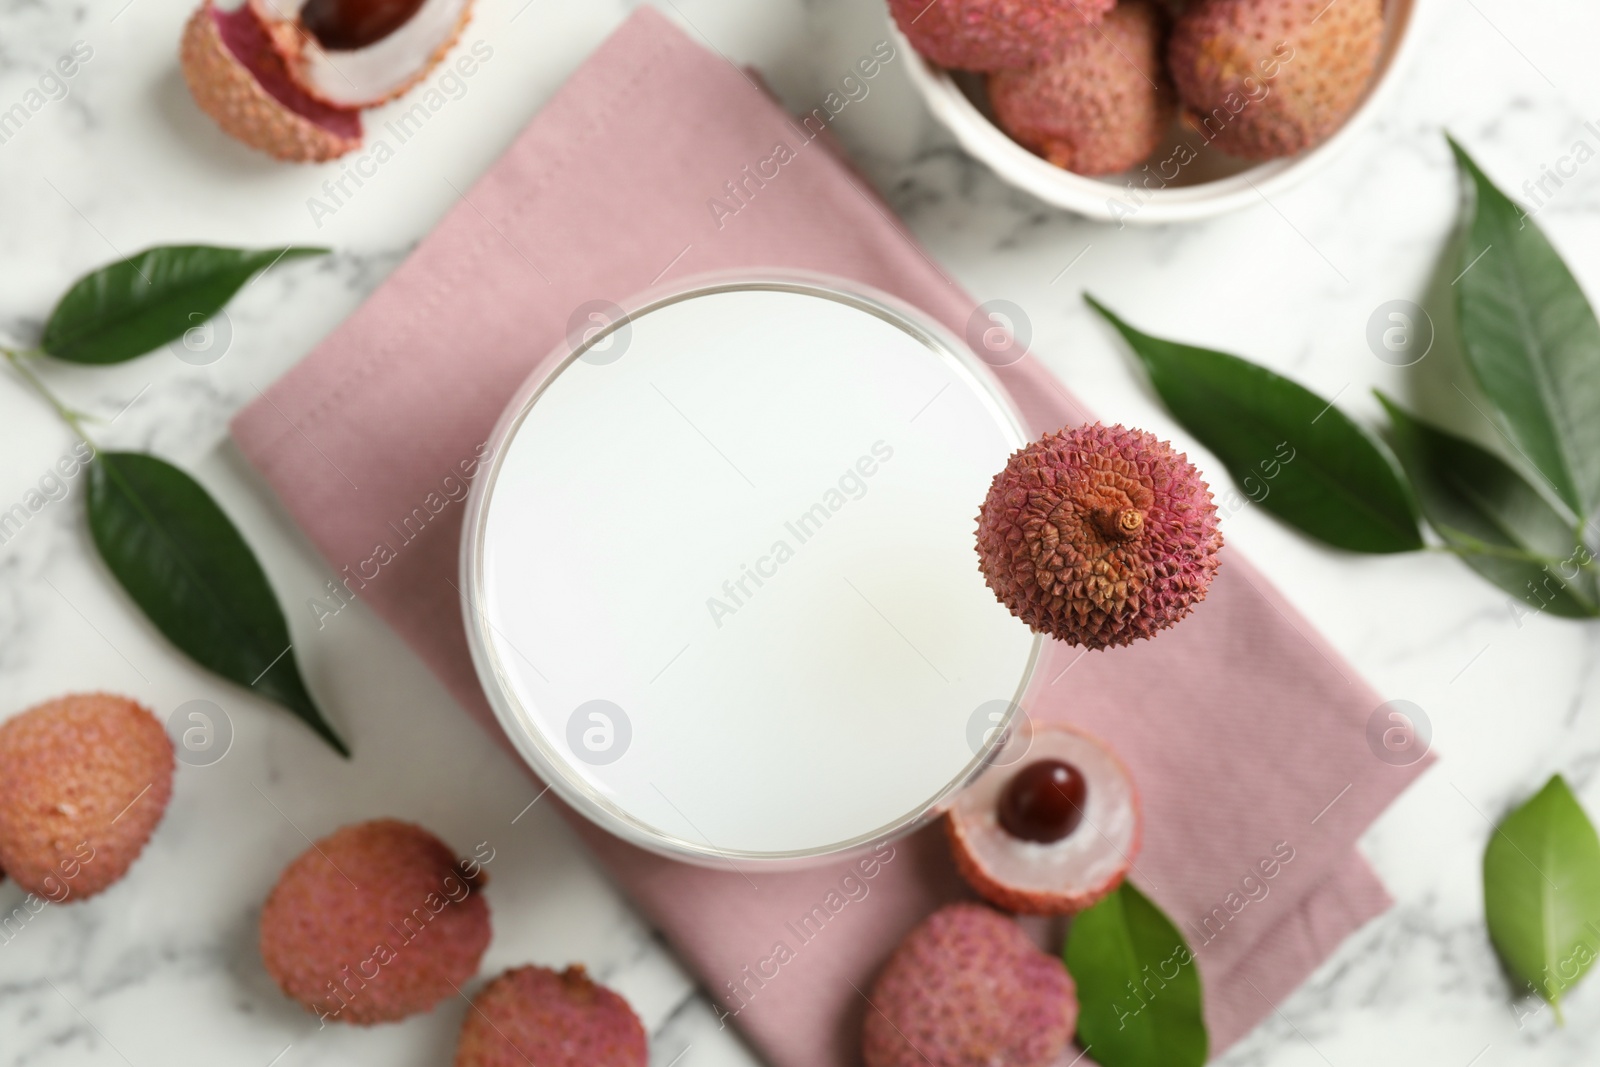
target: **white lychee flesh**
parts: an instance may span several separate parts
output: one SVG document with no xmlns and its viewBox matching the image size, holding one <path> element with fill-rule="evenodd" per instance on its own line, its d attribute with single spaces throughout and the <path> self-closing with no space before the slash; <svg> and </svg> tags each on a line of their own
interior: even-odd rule
<svg viewBox="0 0 1600 1067">
<path fill-rule="evenodd" d="M 377 41 L 362 48 L 335 51 L 324 48 L 300 23 L 301 0 L 248 0 L 261 19 L 267 24 L 276 48 L 296 83 L 313 97 L 335 107 L 360 108 L 374 107 L 398 96 L 427 75 L 455 43 L 470 16 L 472 0 L 428 0 L 401 26 Z"/>
<path fill-rule="evenodd" d="M 960 872 L 985 899 L 1009 911 L 1032 914 L 1068 914 L 1087 908 L 1117 887 L 1131 866 L 1142 839 L 1142 814 L 1135 784 L 1121 761 L 1104 745 L 1088 735 L 1062 724 L 1019 730 L 995 764 L 957 798 L 947 815 L 946 828 Z M 1078 769 L 1087 783 L 1082 819 L 1075 829 L 1058 841 L 1042 843 L 1016 838 L 1001 825 L 999 814 L 1002 794 L 1015 775 L 1039 760 L 1061 760 Z M 1027 752 L 1018 759 L 1014 753 L 1025 745 Z"/>
</svg>

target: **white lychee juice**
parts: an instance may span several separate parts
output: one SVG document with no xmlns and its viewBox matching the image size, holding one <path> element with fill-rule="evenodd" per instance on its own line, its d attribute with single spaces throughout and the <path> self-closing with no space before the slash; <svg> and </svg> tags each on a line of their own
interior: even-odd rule
<svg viewBox="0 0 1600 1067">
<path fill-rule="evenodd" d="M 479 672 L 502 724 L 534 770 L 581 812 L 632 842 L 699 863 L 807 861 L 870 843 L 919 824 L 981 768 L 1001 713 L 1021 695 L 1038 652 L 1038 639 L 986 589 L 974 549 L 975 516 L 990 482 L 1024 434 L 984 366 L 955 339 L 878 298 L 807 280 L 714 283 L 648 303 L 620 327 L 598 333 L 551 376 L 524 388 L 497 431 L 493 463 L 475 488 L 463 557 L 464 578 L 479 609 L 466 620 Z"/>
</svg>

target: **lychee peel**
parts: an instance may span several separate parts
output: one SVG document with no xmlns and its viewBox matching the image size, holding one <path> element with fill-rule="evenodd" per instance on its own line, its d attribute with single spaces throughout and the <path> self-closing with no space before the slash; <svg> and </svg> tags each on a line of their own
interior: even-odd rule
<svg viewBox="0 0 1600 1067">
<path fill-rule="evenodd" d="M 255 8 L 248 3 L 233 11 L 224 11 L 206 0 L 187 22 L 179 51 L 183 75 L 198 105 L 229 135 L 282 161 L 317 162 L 334 159 L 358 148 L 363 140 L 359 111 L 327 105 L 313 98 L 292 79 Z"/>
<path fill-rule="evenodd" d="M 345 827 L 316 842 L 287 866 L 262 907 L 259 947 L 267 970 L 287 995 L 324 1020 L 365 1025 L 395 1020 L 427 1010 L 452 995 L 476 973 L 491 934 L 487 903 L 479 890 L 486 879 L 480 870 L 466 875 L 444 842 L 419 826 L 388 818 Z"/>
<path fill-rule="evenodd" d="M 476 996 L 464 1022 L 455 1059 L 455 1067 L 525 1067 L 530 1063 L 543 1067 L 646 1067 L 649 1056 L 645 1029 L 624 998 L 590 979 L 582 965 L 570 965 L 563 973 L 532 965 L 509 970 L 492 981 Z"/>
<path fill-rule="evenodd" d="M 1024 758 L 990 768 L 957 797 L 943 822 L 957 869 L 969 885 L 987 901 L 1011 913 L 1036 915 L 1072 915 L 1097 903 L 1120 885 L 1140 852 L 1143 835 L 1143 808 L 1134 780 L 1121 760 L 1103 743 L 1081 731 L 1063 724 L 1038 725 L 1010 742 L 1027 748 Z M 1060 759 L 1076 767 L 1089 782 L 1082 821 L 1065 839 L 1048 843 L 1021 840 L 1007 833 L 999 822 L 999 797 L 1012 778 L 1037 759 Z"/>
<path fill-rule="evenodd" d="M 1061 1061 L 1074 1033 L 1078 1011 L 1074 984 L 1061 960 L 1040 950 L 1014 921 L 982 905 L 963 903 L 941 908 L 910 933 L 895 952 L 872 988 L 862 1036 L 865 1067 L 1051 1067 Z"/>
<path fill-rule="evenodd" d="M 1170 445 L 1141 430 L 1094 424 L 1047 434 L 1015 453 L 993 481 L 978 514 L 977 548 L 982 574 L 1000 601 L 1037 632 L 1092 649 L 1125 645 L 1175 624 L 1204 599 L 1216 571 L 1222 539 L 1210 491 L 1194 466 Z"/>
<path fill-rule="evenodd" d="M 919 53 L 940 66 L 959 70 L 988 71 L 1025 68 L 1054 59 L 1073 38 L 1092 31 L 1117 0 L 889 0 L 889 9 L 898 26 Z"/>
<path fill-rule="evenodd" d="M 1291 155 L 1321 143 L 1341 127 L 1360 102 L 1375 71 L 1384 35 L 1383 0 L 1342 0 L 1330 5 L 1324 0 L 1204 0 L 1190 5 L 1177 21 L 1168 48 L 1169 67 L 1191 124 L 1222 150 L 1248 160 L 1266 160 Z"/>
<path fill-rule="evenodd" d="M 0 724 L 0 868 L 25 890 L 56 903 L 90 897 L 121 879 L 138 857 L 164 814 L 171 795 L 175 763 L 173 748 L 162 725 L 148 709 L 128 698 L 101 693 L 67 696 L 35 706 Z"/>
<path fill-rule="evenodd" d="M 1130 169 L 1157 149 L 1171 126 L 1175 113 L 1175 95 L 1163 61 L 1165 16 L 1152 0 L 1125 0 L 1106 15 L 1095 32 L 1080 34 L 1064 45 L 1058 58 L 1024 70 L 1004 70 L 989 76 L 988 94 L 999 125 L 1016 141 L 1062 168 L 1085 175 L 1111 174 Z"/>
</svg>

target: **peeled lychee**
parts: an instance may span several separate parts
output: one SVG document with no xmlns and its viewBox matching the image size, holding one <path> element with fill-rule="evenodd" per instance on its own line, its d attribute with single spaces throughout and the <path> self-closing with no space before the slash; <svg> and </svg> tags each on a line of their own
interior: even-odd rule
<svg viewBox="0 0 1600 1067">
<path fill-rule="evenodd" d="M 1168 50 L 1170 69 L 1192 126 L 1225 152 L 1250 160 L 1264 160 L 1291 155 L 1322 142 L 1343 124 L 1361 100 L 1375 71 L 1384 35 L 1383 0 L 1202 0 L 1189 6 L 1176 23 Z"/>
<path fill-rule="evenodd" d="M 175 762 L 173 747 L 161 724 L 148 709 L 130 699 L 107 694 L 71 695 L 40 704 L 0 724 L 0 868 L 27 891 L 57 903 L 92 896 L 119 880 L 136 860 L 164 813 L 171 794 Z"/>
<path fill-rule="evenodd" d="M 430 1009 L 475 975 L 490 938 L 488 907 L 480 891 L 485 879 L 480 869 L 464 870 L 444 843 L 423 828 L 389 818 L 344 827 L 314 844 L 286 867 L 264 905 L 260 923 L 260 948 L 266 968 L 286 994 L 323 1019 L 364 1025 L 395 1020 Z"/>
<path fill-rule="evenodd" d="M 978 515 L 977 547 L 982 574 L 1001 602 L 1037 632 L 1092 649 L 1128 644 L 1178 622 L 1203 600 L 1217 568 L 1222 539 L 1209 488 L 1183 454 L 1143 430 L 1093 424 L 1047 434 L 1012 455 L 1003 471 L 996 475 Z"/>
<path fill-rule="evenodd" d="M 900 29 L 918 52 L 940 66 L 959 70 L 988 71 L 1028 67 L 1054 59 L 1073 38 L 1092 29 L 1117 0 L 888 0 L 891 13 Z"/>
<path fill-rule="evenodd" d="M 591 981 L 582 965 L 570 965 L 563 973 L 530 965 L 503 972 L 477 995 L 462 1027 L 454 1067 L 525 1067 L 529 1063 L 544 1067 L 647 1067 L 648 1051 L 645 1029 L 626 1001 L 608 988 Z"/>
<path fill-rule="evenodd" d="M 227 12 L 206 0 L 188 21 L 179 53 L 185 79 L 197 103 L 229 135 L 278 159 L 297 162 L 318 162 L 336 158 L 359 147 L 363 138 L 359 111 L 330 106 L 313 98 L 294 82 L 255 9 L 248 4 Z"/>
<path fill-rule="evenodd" d="M 1011 919 L 978 904 L 956 904 L 940 909 L 913 930 L 899 946 L 873 986 L 864 1025 L 863 1058 L 867 1067 L 1054 1067 L 1071 1057 L 1063 1058 L 1074 1033 L 1078 1011 L 1075 986 L 1061 960 L 1040 950 Z"/>
<path fill-rule="evenodd" d="M 1110 174 L 1129 169 L 1153 153 L 1169 129 L 1175 113 L 1175 95 L 1163 63 L 1164 14 L 1152 0 L 1125 0 L 1105 16 L 1097 31 L 1079 34 L 1065 46 L 1058 58 L 1024 70 L 1003 70 L 988 77 L 988 92 L 998 123 L 1012 138 L 1061 168 L 1088 175 Z"/>
<path fill-rule="evenodd" d="M 1068 726 L 1035 726 L 1031 735 L 1019 734 L 1009 743 L 1026 749 L 1023 758 L 992 767 L 958 796 L 944 822 L 957 867 L 968 882 L 983 898 L 1009 911 L 1027 914 L 1070 914 L 1087 908 L 1117 888 L 1134 861 L 1142 841 L 1142 812 L 1134 782 L 1121 762 L 1098 741 Z"/>
</svg>

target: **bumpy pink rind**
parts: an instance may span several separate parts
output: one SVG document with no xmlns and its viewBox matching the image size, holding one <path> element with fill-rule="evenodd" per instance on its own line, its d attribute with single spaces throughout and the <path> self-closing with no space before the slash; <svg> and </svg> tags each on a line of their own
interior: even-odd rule
<svg viewBox="0 0 1600 1067">
<path fill-rule="evenodd" d="M 971 1067 L 1003 1064 L 1007 1067 L 1050 1067 L 1059 1062 L 1073 1036 L 1078 1012 L 1075 986 L 1061 960 L 1038 949 L 1012 920 L 980 904 L 954 904 L 937 911 L 908 935 L 880 974 L 872 990 L 863 1032 L 863 1056 L 866 1067 Z"/>
<path fill-rule="evenodd" d="M 1376 68 L 1384 34 L 1383 0 L 1342 0 L 1330 5 L 1324 0 L 1202 0 L 1189 6 L 1177 21 L 1168 48 L 1169 67 L 1192 126 L 1223 151 L 1252 161 L 1289 156 L 1323 142 L 1343 124 L 1361 100 Z"/>
<path fill-rule="evenodd" d="M 1217 568 L 1222 537 L 1209 489 L 1194 466 L 1168 444 L 1141 430 L 1095 424 L 1049 433 L 1015 453 L 993 481 L 978 516 L 977 547 L 981 572 L 1001 602 L 1034 630 L 1091 650 L 1125 645 L 1175 624 L 1204 599 Z"/>
<path fill-rule="evenodd" d="M 1098 32 L 1081 34 L 1067 44 L 1058 59 L 1028 69 L 1000 71 L 989 76 L 989 97 L 1000 126 L 1015 140 L 1062 168 L 1090 176 L 1126 171 L 1150 155 L 1161 144 L 1175 117 L 1175 94 L 1163 62 L 1165 15 L 1152 0 L 1124 0 L 1102 20 Z"/>
<path fill-rule="evenodd" d="M 645 1029 L 626 1001 L 613 991 L 592 981 L 581 965 L 572 965 L 562 972 L 534 966 L 519 967 L 499 975 L 474 998 L 459 1040 L 454 1067 L 524 1067 L 531 1063 L 543 1067 L 647 1067 L 648 1051 Z"/>
<path fill-rule="evenodd" d="M 445 844 L 422 827 L 389 818 L 344 827 L 316 842 L 287 866 L 265 902 L 260 921 L 260 951 L 268 972 L 286 994 L 325 1021 L 366 1025 L 395 1020 L 429 1009 L 451 996 L 476 973 L 491 934 L 487 903 L 479 889 L 486 879 L 481 870 L 468 877 Z"/>
<path fill-rule="evenodd" d="M 297 162 L 321 162 L 347 154 L 362 145 L 362 129 L 359 111 L 322 104 L 303 91 L 291 78 L 256 11 L 248 3 L 233 11 L 224 11 L 206 0 L 187 22 L 179 49 L 183 74 L 196 103 L 230 136 L 279 160 Z"/>
<path fill-rule="evenodd" d="M 24 890 L 57 903 L 93 896 L 119 880 L 136 860 L 164 814 L 171 795 L 175 765 L 174 750 L 159 720 L 146 708 L 131 699 L 102 693 L 67 696 L 38 705 L 0 724 L 0 867 Z"/>
<path fill-rule="evenodd" d="M 961 70 L 984 71 L 1023 68 L 1054 59 L 1075 36 L 1090 32 L 1117 0 L 889 0 L 889 9 L 898 26 L 919 53 L 940 66 Z"/>
</svg>

